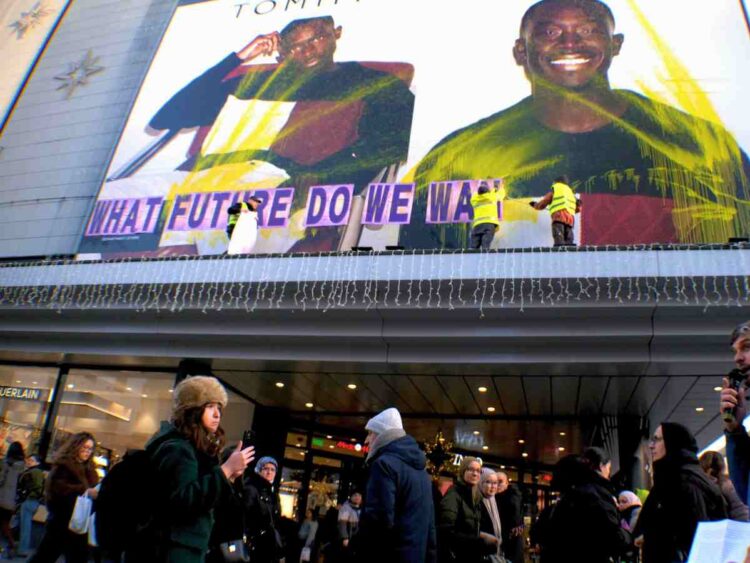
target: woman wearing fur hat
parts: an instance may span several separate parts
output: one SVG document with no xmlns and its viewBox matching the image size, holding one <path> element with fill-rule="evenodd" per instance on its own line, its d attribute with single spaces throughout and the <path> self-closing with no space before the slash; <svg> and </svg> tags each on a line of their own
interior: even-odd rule
<svg viewBox="0 0 750 563">
<path fill-rule="evenodd" d="M 643 563 L 668 563 L 687 560 L 696 528 L 699 522 L 726 518 L 725 502 L 717 485 L 711 482 L 701 469 L 698 462 L 696 440 L 687 428 L 679 424 L 665 422 L 659 426 L 649 444 L 652 456 L 654 485 L 642 509 L 635 534 L 642 533 Z"/>
<path fill-rule="evenodd" d="M 240 477 L 253 458 L 254 450 L 251 446 L 242 451 L 241 443 L 221 466 L 218 457 L 224 444 L 224 432 L 220 425 L 222 413 L 228 401 L 226 392 L 218 380 L 212 377 L 194 376 L 180 382 L 174 390 L 174 403 L 171 421 L 163 423 L 162 427 L 146 446 L 156 472 L 157 489 L 163 493 L 157 504 L 163 508 L 160 515 L 157 545 L 150 546 L 150 561 L 191 562 L 204 563 L 214 522 L 213 511 L 230 492 L 230 480 Z"/>
<path fill-rule="evenodd" d="M 251 543 L 253 547 L 252 559 L 254 563 L 276 563 L 284 557 L 284 544 L 278 528 L 281 520 L 280 507 L 278 492 L 274 486 L 278 471 L 278 464 L 276 460 L 269 456 L 259 458 L 254 471 L 245 481 L 244 497 L 248 530 L 251 536 Z"/>
<path fill-rule="evenodd" d="M 96 498 L 97 494 L 95 487 L 99 480 L 93 462 L 95 443 L 94 437 L 89 432 L 80 432 L 69 438 L 56 452 L 52 468 L 46 482 L 46 502 L 49 515 L 46 522 L 44 536 L 36 552 L 29 561 L 35 563 L 52 563 L 58 560 L 59 555 L 64 554 L 66 563 L 82 563 L 88 561 L 88 549 L 87 536 L 76 534 L 67 529 L 73 512 L 77 497 L 86 493 L 92 498 Z"/>
<path fill-rule="evenodd" d="M 439 557 L 440 563 L 450 563 L 454 562 L 469 563 L 481 562 L 487 556 L 497 552 L 498 538 L 480 532 L 481 513 L 480 502 L 481 495 L 478 488 L 481 472 L 481 463 L 477 458 L 466 456 L 460 465 L 458 479 L 455 485 L 451 487 L 441 501 L 438 515 L 437 526 Z"/>
</svg>

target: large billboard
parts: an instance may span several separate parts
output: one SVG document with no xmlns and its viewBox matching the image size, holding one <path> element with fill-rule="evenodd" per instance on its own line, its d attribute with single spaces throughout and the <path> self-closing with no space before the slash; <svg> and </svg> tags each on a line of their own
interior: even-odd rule
<svg viewBox="0 0 750 563">
<path fill-rule="evenodd" d="M 528 206 L 548 194 L 555 177 L 567 175 L 582 204 L 574 226 L 575 241 L 583 244 L 708 243 L 750 233 L 749 174 L 750 121 L 744 100 L 750 93 L 750 43 L 741 2 L 688 0 L 565 0 L 489 2 L 485 0 L 218 0 L 178 5 L 134 105 L 85 230 L 80 249 L 81 254 L 123 255 L 218 254 L 227 251 L 227 209 L 255 195 L 259 201 L 256 253 L 335 251 L 355 247 L 458 248 L 468 244 L 473 214 L 469 199 L 481 183 L 503 187 L 502 220 L 492 247 L 551 246 L 551 214 Z"/>
</svg>

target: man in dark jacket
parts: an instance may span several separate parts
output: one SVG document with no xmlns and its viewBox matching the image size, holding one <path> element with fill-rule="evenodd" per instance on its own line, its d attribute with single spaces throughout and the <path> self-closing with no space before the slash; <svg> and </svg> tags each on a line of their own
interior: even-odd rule
<svg viewBox="0 0 750 563">
<path fill-rule="evenodd" d="M 726 453 L 730 477 L 741 500 L 747 504 L 750 500 L 750 490 L 748 486 L 750 474 L 750 438 L 742 423 L 747 414 L 746 396 L 750 387 L 750 341 L 750 320 L 736 327 L 731 336 L 731 344 L 736 367 L 745 379 L 737 390 L 730 387 L 729 382 L 726 378 L 721 393 L 720 405 L 726 438 Z M 731 410 L 732 417 L 725 417 L 724 413 Z"/>
<path fill-rule="evenodd" d="M 498 471 L 498 492 L 495 498 L 497 502 L 500 514 L 502 533 L 502 548 L 505 557 L 513 563 L 523 563 L 524 559 L 523 532 L 523 523 L 522 494 L 518 487 L 509 483 L 508 475 L 502 471 Z"/>
<path fill-rule="evenodd" d="M 437 559 L 437 550 L 434 513 L 430 479 L 425 470 L 426 459 L 413 437 L 405 435 L 400 414 L 395 408 L 388 408 L 367 422 L 365 429 L 369 432 L 366 442 L 370 449 L 366 462 L 370 471 L 366 489 L 365 502 L 361 517 L 359 533 L 355 542 L 359 561 L 398 563 L 435 563 Z"/>
<path fill-rule="evenodd" d="M 625 552 L 631 545 L 631 537 L 620 525 L 620 519 L 613 495 L 605 478 L 592 470 L 587 460 L 579 455 L 572 454 L 560 460 L 554 469 L 552 487 L 561 493 L 560 499 L 548 513 L 544 530 L 538 530 L 537 539 L 542 548 L 542 563 L 607 563 Z"/>
</svg>

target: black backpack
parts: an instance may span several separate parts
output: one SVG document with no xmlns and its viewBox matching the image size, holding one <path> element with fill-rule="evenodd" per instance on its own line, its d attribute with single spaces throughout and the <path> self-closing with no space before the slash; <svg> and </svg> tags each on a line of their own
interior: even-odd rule
<svg viewBox="0 0 750 563">
<path fill-rule="evenodd" d="M 155 474 L 152 468 L 150 453 L 146 450 L 129 450 L 120 462 L 114 465 L 102 481 L 95 505 L 96 538 L 100 548 L 109 551 L 122 551 L 142 541 L 145 534 L 154 528 L 156 517 L 156 499 Z"/>
</svg>

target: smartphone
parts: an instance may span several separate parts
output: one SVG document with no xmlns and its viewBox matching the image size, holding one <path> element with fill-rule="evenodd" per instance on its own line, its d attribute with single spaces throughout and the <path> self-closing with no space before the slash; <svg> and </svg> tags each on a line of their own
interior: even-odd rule
<svg viewBox="0 0 750 563">
<path fill-rule="evenodd" d="M 243 433 L 242 444 L 242 448 L 243 450 L 250 446 L 254 444 L 255 440 L 255 432 L 252 430 L 247 430 Z"/>
</svg>

